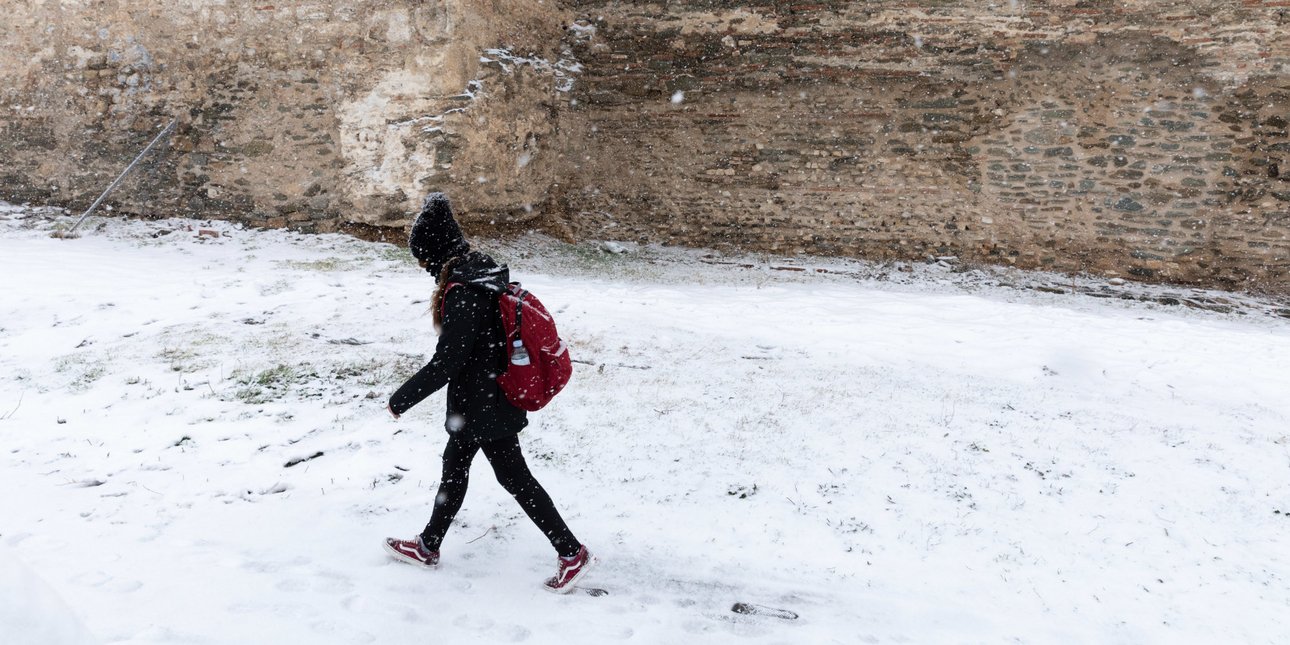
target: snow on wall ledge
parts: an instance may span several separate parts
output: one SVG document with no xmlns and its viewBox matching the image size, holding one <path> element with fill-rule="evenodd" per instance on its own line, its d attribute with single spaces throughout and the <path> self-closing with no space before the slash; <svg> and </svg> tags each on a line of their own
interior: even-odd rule
<svg viewBox="0 0 1290 645">
<path fill-rule="evenodd" d="M 485 3 L 474 0 L 319 2 L 275 5 L 192 0 L 170 8 L 139 0 L 118 0 L 110 8 L 69 0 L 60 3 L 3 1 L 11 19 L 0 33 L 7 56 L 0 64 L 0 198 L 83 207 L 172 114 L 181 122 L 168 148 L 118 193 L 114 206 L 125 211 L 215 217 L 314 231 L 344 230 L 347 222 L 400 230 L 426 190 L 447 190 L 456 197 L 470 233 L 518 224 L 573 236 L 881 258 L 957 255 L 962 260 L 1283 293 L 1290 291 L 1290 38 L 1290 9 L 1283 0 L 1200 0 L 1172 3 L 1083 0 L 812 2 L 726 1 Z"/>
</svg>

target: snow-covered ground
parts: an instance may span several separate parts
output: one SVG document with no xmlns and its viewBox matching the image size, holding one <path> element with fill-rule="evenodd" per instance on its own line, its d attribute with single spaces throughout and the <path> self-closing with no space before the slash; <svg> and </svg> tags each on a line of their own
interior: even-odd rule
<svg viewBox="0 0 1290 645">
<path fill-rule="evenodd" d="M 442 392 L 395 422 L 383 410 L 389 393 L 427 358 L 435 343 L 426 303 L 433 284 L 399 248 L 340 237 L 244 230 L 220 222 L 95 220 L 79 240 L 49 237 L 66 216 L 0 207 L 0 601 L 0 616 L 26 616 L 0 641 L 85 642 L 83 629 L 105 643 L 488 643 L 1285 642 L 1290 634 L 1290 329 L 1285 303 L 1178 289 L 1173 298 L 1230 312 L 1158 304 L 1169 290 L 1001 271 L 729 256 L 624 245 L 617 253 L 535 239 L 483 243 L 553 310 L 577 361 L 574 381 L 521 436 L 531 464 L 577 533 L 603 561 L 586 582 L 610 595 L 554 597 L 539 586 L 554 567 L 554 553 L 479 460 L 465 507 L 444 546 L 444 567 L 432 572 L 392 562 L 379 547 L 383 536 L 413 536 L 429 516 L 442 446 Z M 732 613 L 736 601 L 796 611 L 798 620 Z M 1023 288 L 1067 281 L 1065 295 Z"/>
</svg>

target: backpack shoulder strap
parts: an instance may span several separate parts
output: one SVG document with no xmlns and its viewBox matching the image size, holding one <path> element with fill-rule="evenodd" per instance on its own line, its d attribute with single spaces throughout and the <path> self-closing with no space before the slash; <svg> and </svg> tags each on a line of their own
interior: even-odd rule
<svg viewBox="0 0 1290 645">
<path fill-rule="evenodd" d="M 524 299 L 530 294 L 526 290 L 522 289 L 520 282 L 512 282 L 508 284 L 507 295 L 511 296 L 515 299 L 514 334 L 508 337 L 508 341 L 512 341 L 520 338 L 523 322 L 523 309 Z"/>
</svg>

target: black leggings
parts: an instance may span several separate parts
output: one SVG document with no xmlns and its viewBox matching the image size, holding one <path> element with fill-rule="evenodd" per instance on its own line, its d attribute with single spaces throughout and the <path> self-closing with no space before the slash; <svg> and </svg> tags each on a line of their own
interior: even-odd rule
<svg viewBox="0 0 1290 645">
<path fill-rule="evenodd" d="M 517 435 L 478 444 L 454 435 L 450 437 L 443 454 L 443 472 L 432 516 L 421 536 L 424 543 L 431 550 L 438 551 L 447 531 L 464 500 L 468 485 L 470 467 L 476 453 L 481 449 L 490 463 L 499 482 L 517 501 L 529 517 L 546 536 L 559 554 L 564 557 L 571 557 L 577 554 L 580 544 L 560 515 L 549 495 L 531 473 L 524 459 Z"/>
</svg>

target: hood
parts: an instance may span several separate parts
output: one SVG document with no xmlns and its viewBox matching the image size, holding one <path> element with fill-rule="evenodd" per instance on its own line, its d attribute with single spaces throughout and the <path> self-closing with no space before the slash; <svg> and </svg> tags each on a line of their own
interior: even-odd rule
<svg viewBox="0 0 1290 645">
<path fill-rule="evenodd" d="M 471 251 L 464 256 L 462 262 L 452 269 L 447 278 L 447 282 L 456 282 L 489 292 L 499 294 L 507 290 L 509 279 L 509 269 L 504 265 L 499 265 L 488 255 L 475 251 Z"/>
</svg>

